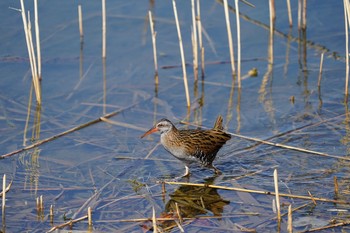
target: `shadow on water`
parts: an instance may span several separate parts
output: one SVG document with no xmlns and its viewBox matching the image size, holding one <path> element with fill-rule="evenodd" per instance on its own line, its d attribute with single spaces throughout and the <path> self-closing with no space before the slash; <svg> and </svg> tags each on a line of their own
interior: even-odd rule
<svg viewBox="0 0 350 233">
<path fill-rule="evenodd" d="M 160 214 L 160 218 L 165 218 L 178 219 L 176 220 L 159 220 L 159 227 L 165 231 L 169 231 L 174 228 L 179 226 L 179 224 L 184 226 L 196 222 L 200 222 L 197 224 L 209 225 L 211 224 L 209 220 L 204 218 L 200 219 L 195 219 L 198 217 L 208 216 L 210 219 L 210 216 L 220 219 L 224 211 L 224 207 L 230 204 L 230 201 L 226 200 L 220 196 L 217 189 L 212 188 L 208 187 L 196 187 L 184 185 L 180 185 L 176 190 L 169 194 L 169 200 L 165 204 L 164 211 Z M 211 185 L 215 183 L 216 176 L 208 178 L 204 179 L 204 184 Z"/>
</svg>

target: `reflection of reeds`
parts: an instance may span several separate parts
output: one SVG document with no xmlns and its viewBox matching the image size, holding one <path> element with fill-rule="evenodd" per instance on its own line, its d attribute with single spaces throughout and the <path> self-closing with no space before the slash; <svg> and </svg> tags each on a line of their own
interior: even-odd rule
<svg viewBox="0 0 350 233">
<path fill-rule="evenodd" d="M 223 0 L 224 6 L 225 17 L 227 30 L 228 38 L 229 50 L 230 54 L 231 66 L 232 73 L 232 77 L 234 77 L 235 73 L 235 66 L 233 46 L 232 37 L 230 22 L 229 16 L 228 5 L 227 0 Z"/>
<path fill-rule="evenodd" d="M 183 47 L 182 39 L 178 17 L 177 11 L 176 4 L 175 0 L 173 0 L 173 7 L 175 20 L 178 34 L 179 43 L 181 58 L 182 63 L 183 77 L 185 89 L 185 93 L 187 102 L 187 107 L 191 106 L 190 105 L 190 98 L 189 94 L 187 78 L 186 69 L 185 59 Z"/>
<path fill-rule="evenodd" d="M 42 78 L 38 75 L 41 74 L 41 63 L 40 66 L 41 61 L 41 57 L 40 52 L 38 52 L 39 48 L 40 50 L 40 45 L 38 47 L 38 44 L 40 44 L 39 33 L 38 19 L 36 18 L 38 17 L 37 10 L 35 10 L 35 21 L 37 48 L 38 58 L 37 62 L 36 59 L 33 42 L 32 39 L 31 29 L 31 25 L 29 16 L 29 12 L 28 15 L 28 22 L 27 20 L 26 13 L 23 0 L 21 0 L 21 10 L 23 25 L 27 47 L 30 63 L 32 75 L 32 78 L 34 86 L 36 97 L 38 104 L 41 104 L 41 97 L 40 78 Z M 34 5 L 37 7 L 37 4 Z"/>
</svg>

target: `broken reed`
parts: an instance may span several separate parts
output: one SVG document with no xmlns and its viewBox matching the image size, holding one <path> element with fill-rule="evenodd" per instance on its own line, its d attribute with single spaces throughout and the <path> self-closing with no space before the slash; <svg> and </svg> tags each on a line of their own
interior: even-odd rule
<svg viewBox="0 0 350 233">
<path fill-rule="evenodd" d="M 186 99 L 187 103 L 187 107 L 190 107 L 190 99 L 188 87 L 187 77 L 185 59 L 181 33 L 180 26 L 179 24 L 177 11 L 176 4 L 175 0 L 173 0 L 173 7 L 175 20 L 178 34 L 179 43 L 181 58 L 182 63 L 183 77 L 185 89 Z"/>
<path fill-rule="evenodd" d="M 28 11 L 28 21 L 27 18 L 25 8 L 23 0 L 21 0 L 21 12 L 23 24 L 28 53 L 31 68 L 32 78 L 37 102 L 40 106 L 41 102 L 41 89 L 40 85 L 41 73 L 41 57 L 40 48 L 39 27 L 38 20 L 37 3 L 34 4 L 35 8 L 36 6 L 35 13 L 35 18 L 36 42 L 38 58 L 37 62 L 36 59 L 33 42 L 31 30 L 30 15 Z"/>
</svg>

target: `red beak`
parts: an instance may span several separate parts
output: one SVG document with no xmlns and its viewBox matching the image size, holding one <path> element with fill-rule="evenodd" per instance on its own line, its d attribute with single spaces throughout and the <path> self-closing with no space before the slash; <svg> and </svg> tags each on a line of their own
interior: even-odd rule
<svg viewBox="0 0 350 233">
<path fill-rule="evenodd" d="M 143 138 L 148 135 L 158 131 L 159 130 L 155 127 L 152 128 L 141 136 L 141 138 Z"/>
</svg>

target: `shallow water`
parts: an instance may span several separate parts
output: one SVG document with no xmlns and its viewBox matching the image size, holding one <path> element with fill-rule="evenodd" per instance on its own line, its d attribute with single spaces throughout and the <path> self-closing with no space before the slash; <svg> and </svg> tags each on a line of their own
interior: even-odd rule
<svg viewBox="0 0 350 233">
<path fill-rule="evenodd" d="M 157 181 L 178 176 L 184 172 L 184 166 L 158 145 L 159 135 L 153 135 L 142 140 L 138 138 L 158 119 L 166 117 L 175 122 L 183 119 L 210 128 L 218 114 L 223 115 L 225 127 L 229 132 L 346 158 L 349 152 L 349 129 L 348 108 L 344 101 L 345 69 L 344 55 L 345 51 L 343 8 L 340 2 L 308 2 L 307 31 L 302 36 L 297 29 L 297 5 L 292 4 L 294 25 L 291 30 L 288 25 L 287 9 L 284 2 L 276 2 L 277 15 L 273 46 L 273 60 L 269 59 L 268 5 L 261 1 L 251 1 L 257 7 L 251 8 L 241 3 L 242 76 L 255 67 L 258 71 L 258 76 L 243 79 L 241 92 L 232 83 L 223 7 L 219 1 L 201 1 L 202 23 L 206 33 L 203 39 L 206 63 L 204 79 L 194 83 L 191 50 L 191 11 L 189 2 L 177 1 L 184 45 L 191 102 L 190 116 L 186 118 L 187 112 L 177 35 L 171 1 L 127 1 L 107 2 L 107 59 L 104 67 L 101 57 L 101 2 L 82 2 L 84 25 L 84 44 L 80 44 L 77 17 L 77 2 L 64 1 L 59 3 L 40 0 L 39 9 L 42 56 L 42 104 L 39 130 L 35 131 L 35 103 L 33 101 L 26 131 L 28 102 L 31 90 L 31 76 L 20 13 L 7 7 L 20 8 L 20 2 L 4 1 L 0 3 L 3 18 L 0 22 L 1 48 L 0 68 L 2 75 L 0 99 L 0 154 L 5 154 L 99 118 L 107 113 L 118 112 L 106 122 L 95 123 L 37 147 L 0 160 L 0 175 L 6 174 L 12 185 L 6 196 L 6 218 L 1 231 L 12 232 L 43 232 L 66 221 L 84 216 L 89 205 L 93 211 L 91 232 L 139 232 L 152 230 L 152 223 L 148 221 L 123 222 L 127 220 L 151 217 L 153 207 L 157 217 L 173 217 L 177 202 L 183 219 L 182 226 L 186 232 L 210 231 L 223 232 L 238 231 L 243 227 L 261 232 L 277 232 L 277 225 L 272 207 L 272 196 L 254 194 L 202 187 L 191 187 L 184 185 L 165 185 L 166 193 L 162 195 L 162 186 Z M 195 168 L 189 182 L 246 188 L 256 190 L 274 191 L 273 170 L 278 168 L 280 192 L 308 196 L 308 191 L 315 197 L 334 199 L 334 176 L 339 177 L 339 200 L 348 201 L 348 185 L 349 161 L 257 143 L 234 136 L 221 151 L 214 163 L 224 174 L 216 178 L 210 170 Z M 339 222 L 347 218 L 349 206 L 318 201 L 315 207 L 311 201 L 281 197 L 282 211 L 286 213 L 289 203 L 293 208 L 309 204 L 293 213 L 294 230 L 299 231 L 324 226 L 334 219 Z M 155 92 L 152 46 L 147 15 L 151 9 L 155 16 L 160 84 Z M 178 232 L 179 228 L 174 221 L 158 220 L 158 226 L 171 232 Z M 325 54 L 321 87 L 317 87 L 321 52 Z M 44 212 L 38 214 L 35 199 L 43 194 Z M 73 225 L 74 230 L 89 230 L 86 220 Z M 230 13 L 233 38 L 236 42 L 235 13 Z M 50 223 L 49 212 L 50 204 L 54 207 L 53 223 Z M 282 219 L 281 231 L 286 232 L 287 216 Z M 25 2 L 27 10 L 33 11 L 32 2 Z M 346 231 L 347 226 L 333 229 L 337 232 Z"/>
</svg>

